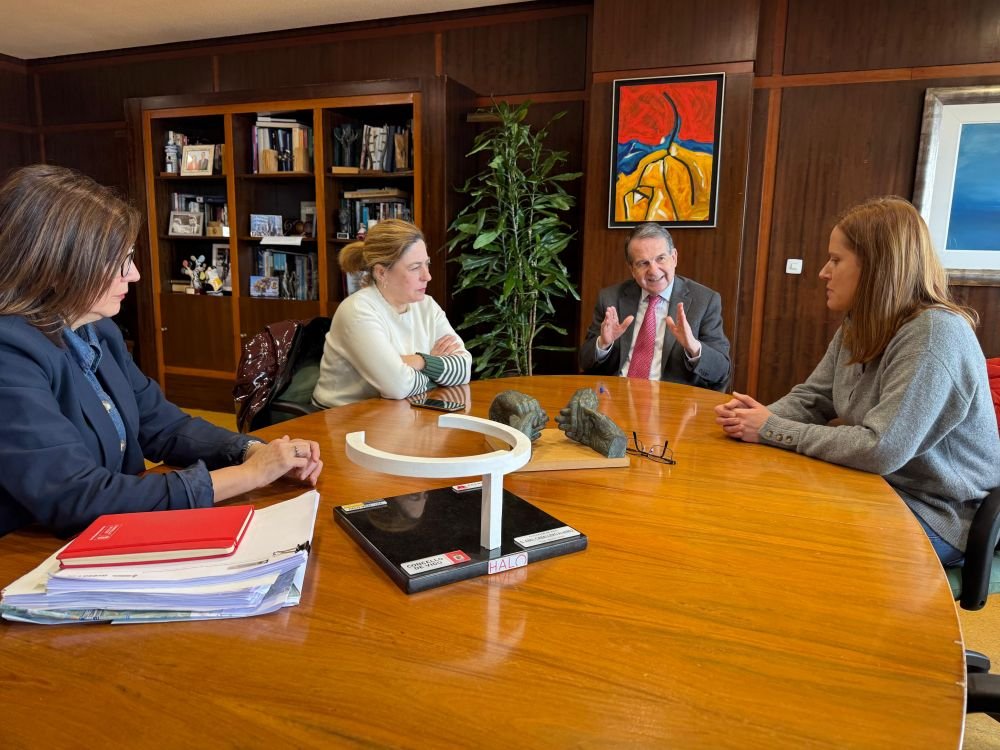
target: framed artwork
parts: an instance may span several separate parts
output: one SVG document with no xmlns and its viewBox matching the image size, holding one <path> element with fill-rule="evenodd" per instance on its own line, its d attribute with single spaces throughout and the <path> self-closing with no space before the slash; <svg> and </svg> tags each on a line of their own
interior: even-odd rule
<svg viewBox="0 0 1000 750">
<path fill-rule="evenodd" d="M 212 175 L 213 171 L 215 145 L 199 144 L 201 145 L 187 145 L 183 147 L 180 174 L 184 176 Z"/>
<path fill-rule="evenodd" d="M 202 212 L 180 211 L 171 211 L 170 215 L 168 231 L 168 236 L 202 236 L 202 223 L 204 215 Z"/>
<path fill-rule="evenodd" d="M 650 220 L 668 227 L 716 227 L 716 214 L 725 74 L 721 73 L 615 80 L 613 84 L 612 139 L 608 227 L 631 227 Z"/>
<path fill-rule="evenodd" d="M 996 176 L 1000 173 L 1000 85 L 947 88 L 930 88 L 926 93 L 914 195 L 914 203 L 928 224 L 936 248 L 952 280 L 992 282 L 1000 281 L 1000 183 Z"/>
</svg>

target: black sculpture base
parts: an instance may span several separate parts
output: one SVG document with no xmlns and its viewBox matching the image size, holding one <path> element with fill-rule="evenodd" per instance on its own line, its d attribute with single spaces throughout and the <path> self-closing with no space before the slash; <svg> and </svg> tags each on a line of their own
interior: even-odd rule
<svg viewBox="0 0 1000 750">
<path fill-rule="evenodd" d="M 479 576 L 503 571 L 541 560 L 585 549 L 588 538 L 514 494 L 504 490 L 501 545 L 496 551 L 480 547 L 481 491 L 458 493 L 447 487 L 333 508 L 334 518 L 392 579 L 404 591 L 409 594 Z"/>
</svg>

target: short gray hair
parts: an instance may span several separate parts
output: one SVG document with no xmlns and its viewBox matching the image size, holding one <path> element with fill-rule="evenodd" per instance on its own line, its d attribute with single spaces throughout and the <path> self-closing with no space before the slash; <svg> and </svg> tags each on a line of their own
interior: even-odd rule
<svg viewBox="0 0 1000 750">
<path fill-rule="evenodd" d="M 668 249 L 672 254 L 675 249 L 674 242 L 669 231 L 659 224 L 652 222 L 646 222 L 637 225 L 629 234 L 625 243 L 625 255 L 626 263 L 631 265 L 631 258 L 629 252 L 630 243 L 634 240 L 656 237 L 664 240 Z"/>
</svg>

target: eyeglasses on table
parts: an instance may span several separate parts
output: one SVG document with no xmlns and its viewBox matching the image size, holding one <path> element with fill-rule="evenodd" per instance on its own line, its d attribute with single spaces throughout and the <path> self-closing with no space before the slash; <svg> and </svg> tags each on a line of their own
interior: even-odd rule
<svg viewBox="0 0 1000 750">
<path fill-rule="evenodd" d="M 627 454 L 640 456 L 659 463 L 674 465 L 676 462 L 673 457 L 673 451 L 668 448 L 668 441 L 665 440 L 662 444 L 655 444 L 647 446 L 639 439 L 637 433 L 633 432 L 633 437 L 631 446 L 625 448 Z"/>
</svg>

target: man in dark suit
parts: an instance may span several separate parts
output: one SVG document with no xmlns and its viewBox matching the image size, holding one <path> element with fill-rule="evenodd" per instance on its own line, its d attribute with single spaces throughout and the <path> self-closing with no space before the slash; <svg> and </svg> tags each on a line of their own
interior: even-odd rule
<svg viewBox="0 0 1000 750">
<path fill-rule="evenodd" d="M 671 234 L 658 224 L 646 223 L 636 227 L 626 241 L 625 258 L 633 279 L 601 290 L 587 337 L 580 351 L 580 365 L 584 372 L 671 381 L 724 391 L 727 387 L 730 375 L 729 343 L 723 331 L 720 295 L 707 287 L 675 274 L 678 258 Z M 646 316 L 651 306 L 653 315 Z"/>
</svg>

